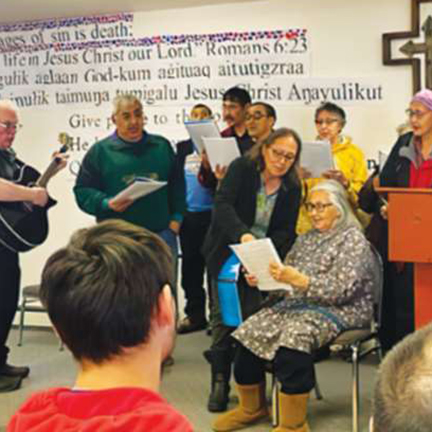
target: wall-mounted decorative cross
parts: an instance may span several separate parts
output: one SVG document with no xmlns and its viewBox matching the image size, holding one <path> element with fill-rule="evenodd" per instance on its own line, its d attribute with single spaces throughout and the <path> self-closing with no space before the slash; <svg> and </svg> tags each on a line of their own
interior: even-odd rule
<svg viewBox="0 0 432 432">
<path fill-rule="evenodd" d="M 383 46 L 383 65 L 412 65 L 413 89 L 413 94 L 420 90 L 422 86 L 421 72 L 421 60 L 413 56 L 420 54 L 425 55 L 425 67 L 424 71 L 425 77 L 425 87 L 432 89 L 432 17 L 428 16 L 421 28 L 424 33 L 425 40 L 421 43 L 415 43 L 411 40 L 404 44 L 399 50 L 409 58 L 393 59 L 391 53 L 391 41 L 412 38 L 418 38 L 420 35 L 420 5 L 423 3 L 430 3 L 432 0 L 411 0 L 411 30 L 406 32 L 399 32 L 385 33 L 382 40 Z"/>
</svg>

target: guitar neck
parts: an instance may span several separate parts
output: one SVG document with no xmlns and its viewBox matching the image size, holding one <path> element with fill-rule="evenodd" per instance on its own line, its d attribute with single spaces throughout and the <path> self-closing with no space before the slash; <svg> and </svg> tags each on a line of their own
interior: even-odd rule
<svg viewBox="0 0 432 432">
<path fill-rule="evenodd" d="M 49 181 L 53 176 L 55 174 L 55 170 L 57 166 L 57 163 L 55 159 L 50 163 L 50 164 L 43 174 L 42 174 L 36 182 L 36 186 L 46 188 L 47 185 Z"/>
<path fill-rule="evenodd" d="M 50 179 L 56 174 L 56 170 L 57 166 L 60 162 L 60 158 L 54 158 L 48 167 L 45 171 L 39 178 L 36 182 L 36 186 L 46 188 L 47 185 Z M 62 133 L 60 140 L 63 144 L 58 153 L 66 153 L 69 147 L 69 142 L 70 138 L 65 134 Z"/>
</svg>

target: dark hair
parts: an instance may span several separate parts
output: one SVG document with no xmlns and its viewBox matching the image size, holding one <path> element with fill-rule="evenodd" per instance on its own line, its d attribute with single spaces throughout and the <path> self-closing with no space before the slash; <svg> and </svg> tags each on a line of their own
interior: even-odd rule
<svg viewBox="0 0 432 432">
<path fill-rule="evenodd" d="M 251 97 L 249 93 L 244 89 L 239 87 L 233 87 L 229 89 L 223 94 L 223 101 L 229 101 L 240 104 L 243 107 L 251 103 Z"/>
<path fill-rule="evenodd" d="M 207 105 L 200 103 L 193 106 L 192 110 L 197 109 L 202 109 L 206 110 L 209 116 L 210 117 L 214 116 L 213 115 L 212 111 Z"/>
<path fill-rule="evenodd" d="M 259 171 L 262 172 L 265 168 L 265 162 L 262 153 L 262 149 L 265 147 L 270 147 L 277 139 L 285 137 L 292 137 L 297 144 L 297 152 L 293 163 L 285 175 L 291 177 L 294 181 L 298 182 L 297 167 L 299 160 L 301 152 L 302 146 L 302 142 L 300 137 L 297 132 L 292 129 L 288 128 L 279 128 L 270 133 L 270 134 L 267 138 L 262 141 L 257 142 L 249 151 L 247 154 L 248 158 L 256 163 Z"/>
<path fill-rule="evenodd" d="M 346 114 L 344 110 L 342 108 L 335 104 L 331 102 L 324 102 L 316 109 L 315 114 L 315 120 L 316 120 L 319 114 L 323 111 L 327 111 L 333 113 L 338 116 L 341 120 L 342 126 L 345 126 L 346 122 Z"/>
<path fill-rule="evenodd" d="M 267 103 L 258 101 L 251 104 L 250 107 L 259 106 L 260 106 L 264 107 L 267 116 L 270 117 L 274 118 L 275 122 L 277 118 L 277 117 L 275 108 L 271 105 Z"/>
<path fill-rule="evenodd" d="M 112 219 L 78 231 L 73 235 L 68 245 L 54 253 L 48 260 L 43 270 L 41 288 L 41 298 L 48 311 L 49 316 L 61 339 L 68 346 L 76 360 L 88 359 L 99 364 L 115 355 L 120 354 L 123 348 L 133 347 L 147 342 L 151 328 L 152 317 L 157 309 L 161 289 L 167 284 L 172 285 L 173 275 L 171 254 L 168 247 L 161 238 L 147 230 L 120 220 Z"/>
</svg>

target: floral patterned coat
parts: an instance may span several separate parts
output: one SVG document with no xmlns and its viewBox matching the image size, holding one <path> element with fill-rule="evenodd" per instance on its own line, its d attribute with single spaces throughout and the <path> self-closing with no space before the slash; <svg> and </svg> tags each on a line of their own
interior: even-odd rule
<svg viewBox="0 0 432 432">
<path fill-rule="evenodd" d="M 376 272 L 375 257 L 367 240 L 358 228 L 344 225 L 336 227 L 324 233 L 314 230 L 298 237 L 290 252 L 286 256 L 284 263 L 292 266 L 309 277 L 310 281 L 308 289 L 303 293 L 295 289 L 289 294 L 284 296 L 273 304 L 263 308 L 244 322 L 232 335 L 256 355 L 267 360 L 272 360 L 280 346 L 310 353 L 329 342 L 345 329 L 367 325 L 371 319 L 373 311 L 373 294 Z"/>
</svg>

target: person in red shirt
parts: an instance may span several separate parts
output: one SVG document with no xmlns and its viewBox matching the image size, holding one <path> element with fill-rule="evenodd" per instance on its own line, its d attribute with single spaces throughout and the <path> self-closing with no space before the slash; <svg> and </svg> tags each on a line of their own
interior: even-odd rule
<svg viewBox="0 0 432 432">
<path fill-rule="evenodd" d="M 67 246 L 54 253 L 48 260 L 42 274 L 41 297 L 56 330 L 78 363 L 79 371 L 73 388 L 56 388 L 33 394 L 10 419 L 7 432 L 80 431 L 116 431 L 189 432 L 194 430 L 189 421 L 172 407 L 158 394 L 162 363 L 170 354 L 174 346 L 175 328 L 175 304 L 169 287 L 172 282 L 171 255 L 164 241 L 149 231 L 120 220 L 112 219 L 77 232 Z"/>
<path fill-rule="evenodd" d="M 376 240 L 384 259 L 384 284 L 382 304 L 382 315 L 380 331 L 380 339 L 382 347 L 385 351 L 389 350 L 406 336 L 415 330 L 414 279 L 414 267 L 412 263 L 392 262 L 388 260 L 388 207 L 386 201 L 374 188 L 379 187 L 406 188 L 432 188 L 432 90 L 426 88 L 416 93 L 411 100 L 407 112 L 411 131 L 402 134 L 394 145 L 379 175 L 379 181 L 371 181 L 360 194 L 359 204 L 362 210 L 375 214 L 375 228 L 379 226 L 380 230 Z"/>
</svg>

